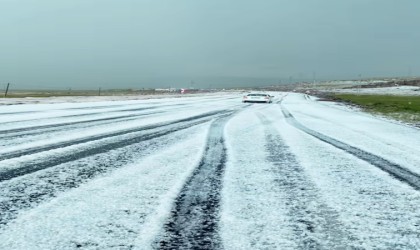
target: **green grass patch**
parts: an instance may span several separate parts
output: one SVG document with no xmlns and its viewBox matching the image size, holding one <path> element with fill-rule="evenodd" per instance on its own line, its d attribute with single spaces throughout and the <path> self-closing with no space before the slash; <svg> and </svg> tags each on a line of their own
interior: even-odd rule
<svg viewBox="0 0 420 250">
<path fill-rule="evenodd" d="M 334 96 L 336 99 L 351 103 L 359 106 L 369 112 L 376 113 L 391 117 L 400 120 L 408 122 L 412 122 L 416 123 L 420 122 L 420 96 L 403 96 L 381 95 L 365 95 L 343 94 L 335 94 Z"/>
</svg>

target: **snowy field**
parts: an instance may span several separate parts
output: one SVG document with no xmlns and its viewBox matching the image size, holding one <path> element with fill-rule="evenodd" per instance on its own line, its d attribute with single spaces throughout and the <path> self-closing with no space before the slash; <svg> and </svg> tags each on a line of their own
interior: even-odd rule
<svg viewBox="0 0 420 250">
<path fill-rule="evenodd" d="M 260 249 L 420 249 L 420 129 L 391 122 L 329 102 L 321 102 L 302 94 L 276 92 L 273 104 L 243 104 L 239 92 L 187 97 L 130 100 L 110 99 L 44 100 L 37 104 L 29 99 L 6 103 L 0 106 L 0 249 Z"/>
<path fill-rule="evenodd" d="M 420 87 L 416 86 L 393 86 L 395 87 L 391 87 L 369 88 L 362 88 L 340 89 L 329 89 L 328 91 L 339 93 L 360 94 L 386 95 L 412 96 L 420 96 Z"/>
</svg>

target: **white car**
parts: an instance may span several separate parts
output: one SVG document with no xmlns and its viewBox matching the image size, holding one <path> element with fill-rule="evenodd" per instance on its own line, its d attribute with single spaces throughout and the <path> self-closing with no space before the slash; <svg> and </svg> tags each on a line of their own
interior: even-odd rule
<svg viewBox="0 0 420 250">
<path fill-rule="evenodd" d="M 270 94 L 255 93 L 251 93 L 244 96 L 243 97 L 242 101 L 243 103 L 250 102 L 267 103 L 271 103 L 272 101 L 272 96 L 268 95 Z"/>
</svg>

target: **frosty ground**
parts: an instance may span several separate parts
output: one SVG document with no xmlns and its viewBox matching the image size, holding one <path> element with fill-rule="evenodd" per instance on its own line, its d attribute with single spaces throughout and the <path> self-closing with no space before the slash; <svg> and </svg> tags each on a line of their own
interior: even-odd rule
<svg viewBox="0 0 420 250">
<path fill-rule="evenodd" d="M 420 129 L 379 118 L 332 102 L 321 102 L 310 96 L 294 93 L 272 92 L 275 97 L 273 104 L 243 104 L 240 93 L 140 100 L 105 100 L 27 104 L 0 105 L 0 249 L 286 249 L 420 249 Z"/>
</svg>

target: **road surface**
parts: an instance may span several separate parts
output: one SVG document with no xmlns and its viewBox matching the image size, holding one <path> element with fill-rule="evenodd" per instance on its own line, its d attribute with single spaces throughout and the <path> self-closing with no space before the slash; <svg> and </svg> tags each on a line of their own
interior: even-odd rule
<svg viewBox="0 0 420 250">
<path fill-rule="evenodd" d="M 420 130 L 363 113 L 335 103 L 321 102 L 306 95 L 291 93 L 273 93 L 275 97 L 273 104 L 242 104 L 240 94 L 143 100 L 18 105 L 0 106 L 0 249 L 420 249 Z"/>
</svg>

